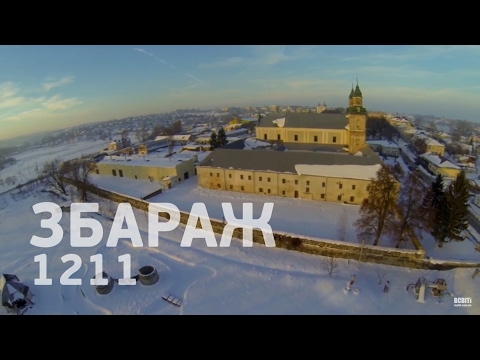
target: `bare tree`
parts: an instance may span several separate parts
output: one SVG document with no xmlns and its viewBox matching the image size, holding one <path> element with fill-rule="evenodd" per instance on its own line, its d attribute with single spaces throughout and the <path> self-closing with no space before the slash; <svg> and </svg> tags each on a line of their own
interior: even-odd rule
<svg viewBox="0 0 480 360">
<path fill-rule="evenodd" d="M 460 142 L 461 138 L 461 134 L 460 133 L 455 131 L 456 132 L 451 133 L 451 141 L 454 142 Z"/>
<path fill-rule="evenodd" d="M 426 212 L 424 208 L 424 200 L 422 194 L 426 194 L 428 190 L 421 179 L 414 173 L 409 173 L 406 178 L 399 195 L 399 200 L 396 209 L 397 216 L 393 222 L 387 227 L 387 231 L 394 242 L 396 249 L 400 247 L 401 243 L 411 241 L 415 235 L 413 229 L 422 230 L 426 220 Z"/>
<path fill-rule="evenodd" d="M 170 157 L 173 153 L 174 148 L 174 144 L 173 135 L 168 135 L 168 157 Z"/>
<path fill-rule="evenodd" d="M 44 176 L 46 183 L 54 188 L 60 192 L 67 197 L 67 184 L 64 177 L 66 168 L 65 167 L 60 159 L 57 158 L 53 160 L 44 164 L 39 176 Z"/>
<path fill-rule="evenodd" d="M 338 240 L 345 241 L 348 225 L 348 215 L 345 207 L 343 210 L 338 220 L 337 227 L 337 232 Z"/>
<path fill-rule="evenodd" d="M 338 259 L 333 257 L 325 257 L 322 261 L 322 266 L 325 271 L 327 271 L 328 275 L 331 277 L 333 273 L 337 273 L 339 272 L 335 269 L 338 267 L 339 263 L 338 264 Z"/>
<path fill-rule="evenodd" d="M 77 159 L 67 162 L 65 170 L 71 178 L 75 181 L 75 185 L 78 189 L 81 200 L 87 202 L 88 200 L 88 192 L 93 189 L 93 185 L 90 181 L 90 174 L 96 167 L 95 163 L 91 163 L 89 159 Z"/>
<path fill-rule="evenodd" d="M 447 123 L 449 127 L 449 133 L 452 134 L 455 128 L 456 122 L 456 121 L 452 119 L 449 119 L 448 121 L 447 119 Z"/>
<path fill-rule="evenodd" d="M 150 135 L 146 129 L 147 128 L 143 127 L 139 129 L 135 132 L 136 138 L 137 136 L 138 141 L 142 143 L 147 141 L 149 139 Z"/>
<path fill-rule="evenodd" d="M 401 181 L 403 178 L 405 174 L 405 173 L 402 167 L 399 162 L 396 162 L 395 165 L 391 166 L 389 166 L 389 168 L 392 174 L 397 180 Z"/>
<path fill-rule="evenodd" d="M 387 272 L 384 270 L 379 270 L 378 269 L 377 274 L 379 281 L 378 285 L 381 285 L 385 276 L 387 275 Z"/>
<path fill-rule="evenodd" d="M 425 139 L 421 138 L 417 138 L 414 142 L 414 146 L 418 154 L 423 154 L 427 152 L 427 145 Z"/>
<path fill-rule="evenodd" d="M 381 236 L 394 220 L 396 212 L 398 191 L 399 185 L 386 166 L 382 166 L 377 173 L 377 177 L 371 181 L 369 188 L 369 197 L 362 202 L 359 212 L 361 217 L 354 224 L 358 231 L 357 235 L 360 241 L 369 240 L 373 240 L 373 246 L 378 245 Z"/>
</svg>

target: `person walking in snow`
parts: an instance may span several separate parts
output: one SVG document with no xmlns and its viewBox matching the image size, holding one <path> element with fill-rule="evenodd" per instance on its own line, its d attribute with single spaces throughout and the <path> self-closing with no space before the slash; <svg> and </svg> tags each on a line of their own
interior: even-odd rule
<svg viewBox="0 0 480 360">
<path fill-rule="evenodd" d="M 384 291 L 384 293 L 388 293 L 389 287 L 389 281 L 387 281 L 384 287 L 383 293 Z"/>
<path fill-rule="evenodd" d="M 350 282 L 350 284 L 348 285 L 352 286 L 353 286 L 353 285 L 355 281 L 355 275 L 352 275 Z"/>
</svg>

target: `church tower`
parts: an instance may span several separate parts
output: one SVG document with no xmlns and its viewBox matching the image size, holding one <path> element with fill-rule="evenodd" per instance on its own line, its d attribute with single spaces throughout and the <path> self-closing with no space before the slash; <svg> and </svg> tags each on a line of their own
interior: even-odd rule
<svg viewBox="0 0 480 360">
<path fill-rule="evenodd" d="M 367 110 L 363 106 L 363 95 L 358 84 L 358 78 L 357 80 L 357 84 L 354 90 L 352 84 L 352 90 L 349 97 L 349 107 L 347 108 L 348 128 L 349 150 L 350 154 L 355 154 L 366 145 L 366 128 Z"/>
<path fill-rule="evenodd" d="M 317 105 L 316 113 L 317 111 L 317 113 L 321 113 L 325 111 L 327 108 L 325 102 L 324 103 L 322 106 L 319 102 Z"/>
</svg>

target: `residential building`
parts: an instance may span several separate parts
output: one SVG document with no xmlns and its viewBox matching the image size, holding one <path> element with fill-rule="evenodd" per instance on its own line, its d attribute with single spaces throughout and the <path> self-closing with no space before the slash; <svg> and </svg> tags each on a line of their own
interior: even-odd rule
<svg viewBox="0 0 480 360">
<path fill-rule="evenodd" d="M 160 140 L 153 140 L 147 141 L 141 144 L 139 144 L 136 150 L 140 155 L 144 155 L 153 152 L 162 148 L 164 148 L 168 147 L 168 139 L 162 139 Z"/>
<path fill-rule="evenodd" d="M 427 149 L 426 149 L 428 153 L 444 156 L 445 154 L 445 147 L 443 144 L 429 136 L 428 134 L 422 131 L 418 131 L 412 138 L 412 142 L 418 139 L 423 139 L 425 142 Z"/>
<path fill-rule="evenodd" d="M 480 199 L 480 180 L 478 179 L 470 179 L 468 180 L 469 188 L 470 192 L 472 192 L 479 195 L 476 196 L 475 199 L 479 199 L 478 201 L 476 200 L 477 207 L 478 206 L 480 206 L 478 202 Z"/>
<path fill-rule="evenodd" d="M 370 140 L 372 141 L 367 141 L 367 143 L 374 151 L 386 156 L 398 157 L 400 154 L 400 148 L 397 144 L 390 141 L 384 140 Z"/>
<path fill-rule="evenodd" d="M 442 156 L 444 156 L 445 152 L 445 146 L 436 140 L 432 138 L 426 138 L 425 140 L 427 147 L 427 152 L 431 152 L 430 153 Z"/>
<path fill-rule="evenodd" d="M 113 141 L 109 144 L 108 149 L 110 151 L 117 151 L 122 150 L 122 149 L 131 147 L 131 140 L 129 139 L 122 138 L 122 139 L 114 141 Z"/>
<path fill-rule="evenodd" d="M 179 145 L 185 145 L 189 143 L 191 139 L 192 135 L 190 134 L 183 134 L 181 135 L 165 136 L 157 136 L 155 140 L 156 141 L 172 141 L 174 146 Z"/>
<path fill-rule="evenodd" d="M 442 131 L 439 131 L 432 134 L 433 138 L 437 139 L 435 140 L 440 140 L 446 142 L 450 141 L 451 140 L 451 136 L 447 133 Z"/>
<path fill-rule="evenodd" d="M 407 131 L 412 129 L 413 127 L 410 121 L 407 119 L 403 117 L 386 117 L 387 120 L 392 126 L 396 127 L 401 131 Z"/>
<path fill-rule="evenodd" d="M 427 162 L 429 170 L 436 175 L 440 174 L 444 177 L 449 178 L 455 178 L 461 172 L 461 168 L 443 156 L 429 153 L 421 154 L 421 158 L 425 159 Z"/>
</svg>

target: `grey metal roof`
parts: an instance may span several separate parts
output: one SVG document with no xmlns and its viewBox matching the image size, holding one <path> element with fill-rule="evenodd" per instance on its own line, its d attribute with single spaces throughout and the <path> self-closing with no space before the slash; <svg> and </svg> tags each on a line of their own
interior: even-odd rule
<svg viewBox="0 0 480 360">
<path fill-rule="evenodd" d="M 234 149 L 219 148 L 210 153 L 198 166 L 205 167 L 222 168 L 226 169 L 231 168 L 245 170 L 284 172 L 296 173 L 295 166 L 299 164 L 314 165 L 374 165 L 382 163 L 378 156 L 356 156 L 345 153 L 319 152 L 289 151 L 249 150 L 242 151 Z"/>
<path fill-rule="evenodd" d="M 344 129 L 348 122 L 345 114 L 317 113 L 303 113 L 287 112 L 285 113 L 271 113 L 261 119 L 260 124 L 256 127 L 279 127 L 272 121 L 281 118 L 285 118 L 285 128 L 307 128 L 330 129 Z"/>
</svg>

